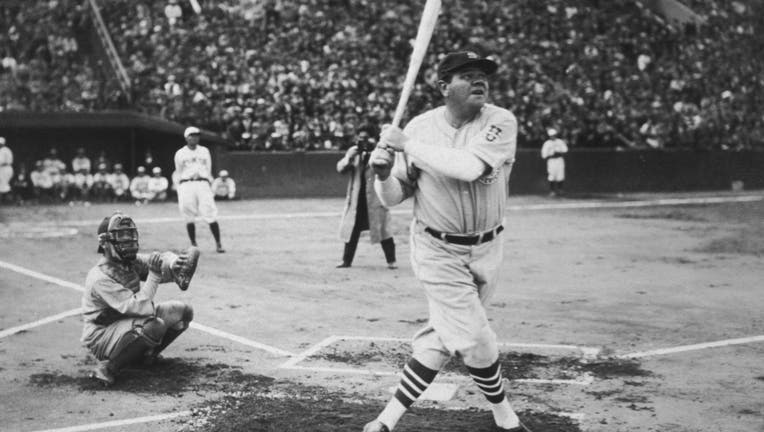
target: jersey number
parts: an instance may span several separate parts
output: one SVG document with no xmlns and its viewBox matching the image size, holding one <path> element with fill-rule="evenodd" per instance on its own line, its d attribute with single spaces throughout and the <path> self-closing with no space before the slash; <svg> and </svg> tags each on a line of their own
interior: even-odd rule
<svg viewBox="0 0 764 432">
<path fill-rule="evenodd" d="M 502 131 L 502 129 L 494 125 L 491 125 L 486 133 L 485 139 L 489 142 L 493 142 L 494 141 L 498 138 Z"/>
</svg>

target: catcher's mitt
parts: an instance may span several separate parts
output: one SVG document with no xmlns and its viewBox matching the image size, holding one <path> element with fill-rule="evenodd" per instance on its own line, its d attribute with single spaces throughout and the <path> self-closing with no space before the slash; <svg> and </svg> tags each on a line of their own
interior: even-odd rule
<svg viewBox="0 0 764 432">
<path fill-rule="evenodd" d="M 171 270 L 174 280 L 181 290 L 187 290 L 196 269 L 200 255 L 200 250 L 196 247 L 192 246 L 178 256 L 178 258 L 172 263 Z"/>
</svg>

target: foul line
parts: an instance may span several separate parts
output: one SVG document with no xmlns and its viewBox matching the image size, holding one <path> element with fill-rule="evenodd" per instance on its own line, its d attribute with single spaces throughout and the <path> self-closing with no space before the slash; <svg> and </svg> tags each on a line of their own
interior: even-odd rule
<svg viewBox="0 0 764 432">
<path fill-rule="evenodd" d="M 188 416 L 193 413 L 190 411 L 180 411 L 182 412 L 171 413 L 127 419 L 81 425 L 61 428 L 40 430 L 34 432 L 79 432 L 96 430 L 108 428 L 160 421 L 173 419 Z"/>
<path fill-rule="evenodd" d="M 81 314 L 82 308 L 77 308 L 62 313 L 45 318 L 39 320 L 34 322 L 15 327 L 0 331 L 0 339 L 26 330 L 46 324 L 65 318 L 72 316 Z"/>
<path fill-rule="evenodd" d="M 764 200 L 764 196 L 758 195 L 742 195 L 744 196 L 721 197 L 672 198 L 662 199 L 641 200 L 625 201 L 601 201 L 587 202 L 577 201 L 573 202 L 534 204 L 513 205 L 507 206 L 507 211 L 565 210 L 572 209 L 590 209 L 629 208 L 659 206 L 694 205 L 715 204 L 737 202 L 754 202 Z M 221 215 L 217 218 L 225 221 L 252 220 L 306 219 L 311 218 L 336 217 L 341 216 L 341 212 L 330 212 L 278 213 Z M 81 227 L 96 226 L 102 221 L 98 220 L 72 220 L 53 223 L 40 223 L 34 224 L 43 226 L 48 225 Z M 162 217 L 160 218 L 137 218 L 136 223 L 143 224 L 179 223 L 184 220 L 179 217 Z M 408 209 L 392 209 L 390 213 L 396 215 L 410 215 L 412 210 Z"/>
<path fill-rule="evenodd" d="M 292 357 L 294 354 L 284 350 L 264 344 L 223 331 L 194 322 L 189 326 L 203 332 L 266 351 L 279 356 L 285 356 Z M 50 276 L 12 264 L 0 260 L 0 268 L 4 268 L 9 270 L 51 283 L 76 290 L 80 292 L 84 292 L 83 286 Z M 65 312 L 61 314 L 15 328 L 8 329 L 0 333 L 0 338 L 7 336 L 5 333 L 13 334 L 26 329 L 36 327 L 54 321 L 63 317 L 73 315 L 80 312 L 80 308 Z"/>
<path fill-rule="evenodd" d="M 653 356 L 672 354 L 691 351 L 728 346 L 741 344 L 745 344 L 759 342 L 764 342 L 764 335 L 756 336 L 741 338 L 730 339 L 712 342 L 688 345 L 675 347 L 652 350 L 621 355 L 617 358 L 628 359 L 641 358 Z"/>
</svg>

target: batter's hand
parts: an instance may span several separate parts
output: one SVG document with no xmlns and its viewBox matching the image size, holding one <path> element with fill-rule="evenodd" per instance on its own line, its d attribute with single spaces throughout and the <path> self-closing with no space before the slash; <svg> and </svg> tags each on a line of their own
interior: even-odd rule
<svg viewBox="0 0 764 432">
<path fill-rule="evenodd" d="M 370 154 L 369 164 L 372 168 L 379 179 L 383 181 L 389 177 L 394 163 L 395 157 L 393 152 L 378 145 Z"/>
<path fill-rule="evenodd" d="M 382 130 L 378 146 L 396 151 L 404 151 L 406 143 L 409 139 L 399 127 L 387 124 L 382 126 Z"/>
</svg>

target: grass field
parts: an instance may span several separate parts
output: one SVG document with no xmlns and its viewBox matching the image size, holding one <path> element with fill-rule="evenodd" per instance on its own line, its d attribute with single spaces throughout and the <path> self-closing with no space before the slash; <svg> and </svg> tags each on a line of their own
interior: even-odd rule
<svg viewBox="0 0 764 432">
<path fill-rule="evenodd" d="M 335 270 L 343 248 L 337 235 L 342 199 L 243 201 L 220 204 L 220 223 L 227 254 L 215 254 L 212 238 L 204 224 L 196 224 L 202 259 L 189 291 L 181 292 L 172 284 L 159 287 L 158 300 L 182 298 L 191 302 L 196 310 L 194 326 L 165 351 L 166 360 L 151 368 L 126 369 L 115 386 L 104 390 L 86 377 L 94 362 L 80 345 L 81 320 L 78 313 L 84 276 L 97 259 L 95 232 L 100 219 L 118 208 L 136 217 L 143 250 L 181 249 L 187 245 L 185 230 L 174 203 L 137 207 L 126 205 L 0 207 L 0 431 L 359 431 L 384 405 L 397 381 L 396 373 L 410 351 L 408 340 L 427 320 L 425 301 L 408 265 L 410 205 L 393 210 L 400 269 L 387 270 L 381 248 L 362 237 L 353 268 Z M 505 256 L 500 290 L 490 303 L 489 316 L 501 342 L 509 399 L 534 432 L 603 431 L 764 432 L 764 197 L 764 192 L 739 193 L 603 196 L 559 199 L 511 197 L 504 230 Z M 491 431 L 492 421 L 485 402 L 456 360 L 437 378 L 432 390 L 404 417 L 396 431 Z"/>
</svg>

